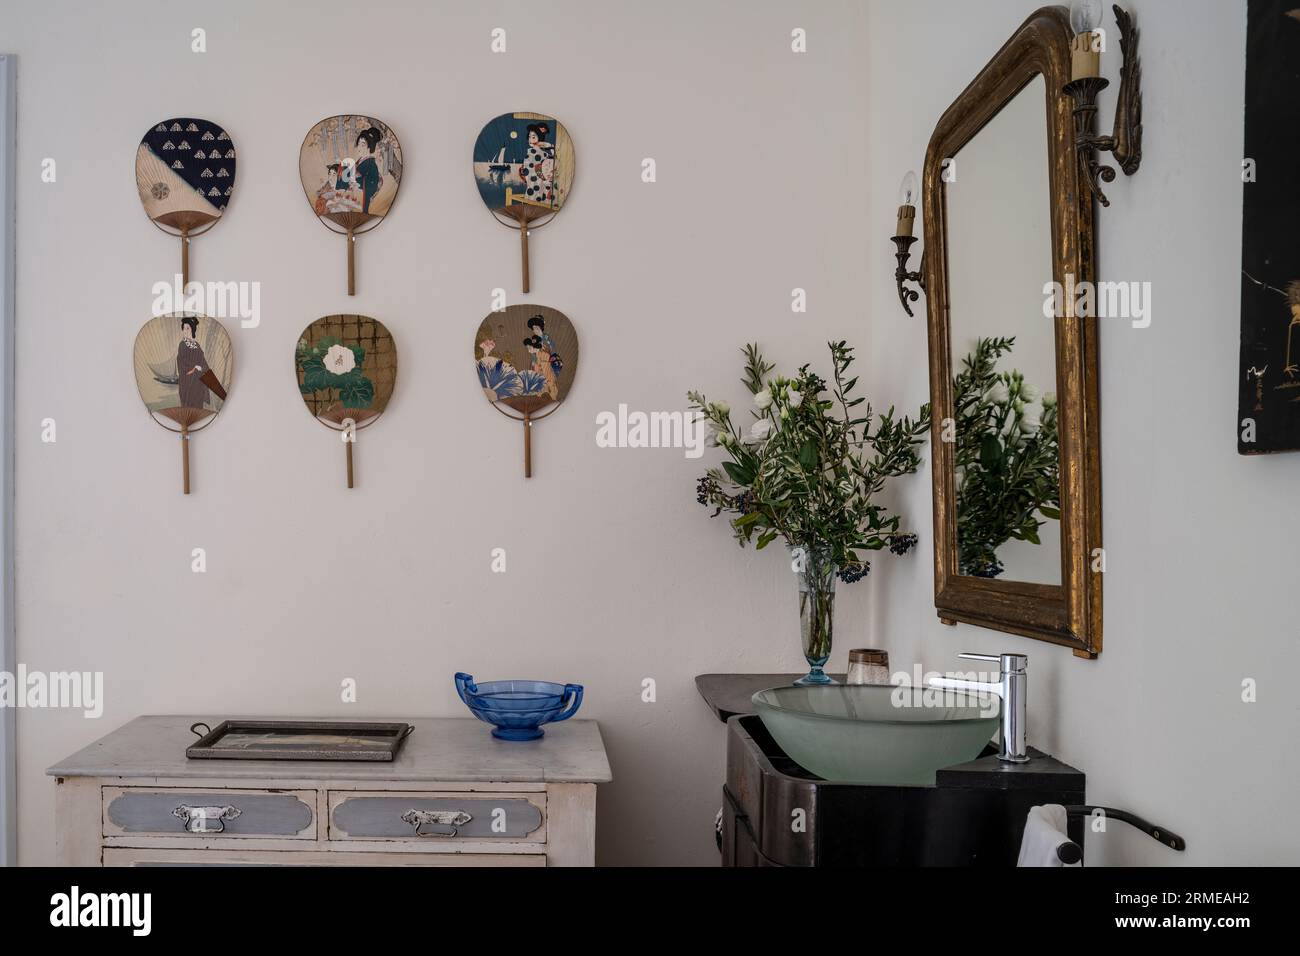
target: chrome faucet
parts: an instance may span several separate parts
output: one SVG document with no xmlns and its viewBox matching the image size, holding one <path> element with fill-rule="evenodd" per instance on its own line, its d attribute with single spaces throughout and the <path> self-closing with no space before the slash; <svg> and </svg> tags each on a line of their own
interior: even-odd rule
<svg viewBox="0 0 1300 956">
<path fill-rule="evenodd" d="M 1003 761 L 1021 763 L 1028 761 L 1026 723 L 1027 683 L 1027 656 L 1022 654 L 989 655 L 974 653 L 960 653 L 960 658 L 998 663 L 1000 670 L 998 683 L 943 677 L 932 677 L 928 683 L 933 687 L 993 694 L 1000 698 L 1001 721 L 998 758 Z"/>
</svg>

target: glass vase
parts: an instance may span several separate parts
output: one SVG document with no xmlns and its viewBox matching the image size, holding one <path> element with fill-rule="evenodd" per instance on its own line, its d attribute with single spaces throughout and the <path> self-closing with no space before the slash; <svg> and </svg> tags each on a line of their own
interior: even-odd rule
<svg viewBox="0 0 1300 956">
<path fill-rule="evenodd" d="M 959 547 L 959 573 L 963 575 L 992 579 L 997 577 L 1003 573 L 1004 568 L 996 553 L 996 546 L 992 544 L 975 544 L 964 542 Z"/>
<path fill-rule="evenodd" d="M 799 600 L 801 647 L 810 669 L 808 674 L 794 682 L 798 685 L 835 684 L 822 670 L 831 656 L 834 624 L 835 587 L 838 568 L 833 562 L 830 549 L 822 547 L 793 547 L 791 551 L 791 565 L 797 579 Z"/>
</svg>

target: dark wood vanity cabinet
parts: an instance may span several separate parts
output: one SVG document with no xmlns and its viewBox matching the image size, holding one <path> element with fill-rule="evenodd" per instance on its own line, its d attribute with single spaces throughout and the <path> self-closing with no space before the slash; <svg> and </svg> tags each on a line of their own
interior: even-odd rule
<svg viewBox="0 0 1300 956">
<path fill-rule="evenodd" d="M 1032 760 L 1025 764 L 1001 763 L 991 748 L 977 760 L 938 771 L 934 787 L 883 787 L 830 782 L 810 774 L 783 753 L 755 715 L 739 715 L 727 720 L 727 771 L 723 795 L 721 847 L 723 866 L 1015 866 L 1027 814 L 1031 806 L 1048 803 L 1085 804 L 1085 774 L 1031 748 Z M 1068 835 L 1077 843 L 1083 844 L 1083 820 L 1071 818 Z"/>
</svg>

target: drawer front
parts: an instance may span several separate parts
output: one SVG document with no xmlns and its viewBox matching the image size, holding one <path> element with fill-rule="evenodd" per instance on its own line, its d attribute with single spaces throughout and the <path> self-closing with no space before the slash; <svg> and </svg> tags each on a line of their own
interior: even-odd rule
<svg viewBox="0 0 1300 956">
<path fill-rule="evenodd" d="M 215 850 L 107 848 L 103 852 L 103 862 L 105 867 L 162 867 L 297 866 L 398 866 L 421 867 L 546 867 L 546 856 L 542 853 L 516 854 L 484 854 L 384 852 Z"/>
<path fill-rule="evenodd" d="M 348 791 L 333 791 L 329 797 L 330 816 L 329 839 L 335 840 L 454 841 L 458 840 L 545 843 L 545 794 L 523 792 L 501 793 L 412 792 L 408 794 Z"/>
<path fill-rule="evenodd" d="M 224 789 L 116 788 L 104 787 L 103 792 L 103 835 L 108 836 L 145 835 L 203 839 L 232 838 L 316 839 L 315 791 L 281 791 Z"/>
</svg>

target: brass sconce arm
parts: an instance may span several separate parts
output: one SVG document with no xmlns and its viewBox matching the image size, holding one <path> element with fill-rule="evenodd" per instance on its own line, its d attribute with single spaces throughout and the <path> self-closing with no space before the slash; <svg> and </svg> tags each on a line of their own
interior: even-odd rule
<svg viewBox="0 0 1300 956">
<path fill-rule="evenodd" d="M 1111 205 L 1100 187 L 1099 181 L 1109 183 L 1116 179 L 1115 168 L 1098 161 L 1097 152 L 1111 152 L 1125 175 L 1134 175 L 1141 163 L 1141 70 L 1137 52 L 1138 32 L 1133 25 L 1131 16 L 1115 4 L 1113 10 L 1120 35 L 1120 46 L 1123 59 L 1119 92 L 1112 133 L 1108 136 L 1095 132 L 1098 94 L 1109 85 L 1109 80 L 1099 76 L 1087 76 L 1071 80 L 1061 90 L 1074 100 L 1075 140 L 1076 150 L 1087 174 L 1088 185 L 1104 207 Z"/>
<path fill-rule="evenodd" d="M 896 256 L 897 264 L 895 275 L 900 301 L 908 316 L 914 316 L 909 303 L 918 301 L 920 293 L 916 290 L 907 287 L 904 283 L 915 282 L 923 292 L 925 288 L 924 270 L 924 252 L 922 256 L 922 271 L 911 272 L 907 268 L 911 247 L 917 240 L 916 236 L 898 235 L 891 237 L 897 248 Z"/>
</svg>

